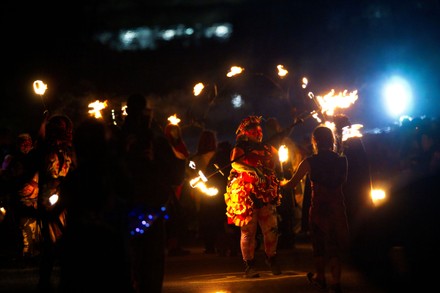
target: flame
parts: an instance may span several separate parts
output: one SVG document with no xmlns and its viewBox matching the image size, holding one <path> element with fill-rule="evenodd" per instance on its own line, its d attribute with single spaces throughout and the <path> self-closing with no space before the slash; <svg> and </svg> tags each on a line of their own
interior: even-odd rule
<svg viewBox="0 0 440 293">
<path fill-rule="evenodd" d="M 319 116 L 319 113 L 317 111 L 313 111 L 312 110 L 311 115 L 318 123 L 321 123 L 322 121 Z"/>
<path fill-rule="evenodd" d="M 99 102 L 101 101 L 97 100 L 94 102 L 89 104 L 88 107 L 93 109 L 88 111 L 88 113 L 98 119 L 103 117 L 102 116 L 101 110 L 105 109 L 107 106 L 107 100 L 103 101 L 105 102 Z"/>
<path fill-rule="evenodd" d="M 168 119 L 167 119 L 170 123 L 170 124 L 174 125 L 178 125 L 181 120 L 182 119 L 179 119 L 176 115 L 176 114 L 173 115 L 168 117 Z"/>
<path fill-rule="evenodd" d="M 386 202 L 387 198 L 386 193 L 383 189 L 372 189 L 370 193 L 373 203 L 375 206 L 379 206 Z"/>
<path fill-rule="evenodd" d="M 287 161 L 288 159 L 288 147 L 287 149 L 286 145 L 281 145 L 278 151 L 279 159 L 280 162 L 283 163 Z"/>
<path fill-rule="evenodd" d="M 6 215 L 6 209 L 4 207 L 0 207 L 0 214 L 4 215 L 2 216 Z"/>
<path fill-rule="evenodd" d="M 50 196 L 49 199 L 50 204 L 53 205 L 57 202 L 59 198 L 58 194 L 54 194 Z"/>
<path fill-rule="evenodd" d="M 230 69 L 230 70 L 227 74 L 226 73 L 227 77 L 231 77 L 242 73 L 244 70 L 244 68 L 236 66 L 232 66 Z"/>
<path fill-rule="evenodd" d="M 209 196 L 214 196 L 218 194 L 218 189 L 214 187 L 209 187 L 205 184 L 208 180 L 201 170 L 198 171 L 199 176 L 195 178 L 191 179 L 189 183 L 192 188 L 198 188 L 200 191 Z"/>
<path fill-rule="evenodd" d="M 200 95 L 200 94 L 203 90 L 205 86 L 204 85 L 204 84 L 200 82 L 201 83 L 197 83 L 194 87 L 193 90 L 194 96 L 196 96 Z"/>
<path fill-rule="evenodd" d="M 354 124 L 350 126 L 352 127 L 347 126 L 342 128 L 342 141 L 346 141 L 348 138 L 357 137 L 361 137 L 363 136 L 360 130 L 363 126 L 362 124 Z"/>
<path fill-rule="evenodd" d="M 44 95 L 45 91 L 47 90 L 47 86 L 44 82 L 40 80 L 35 80 L 33 84 L 34 92 L 39 95 L 41 96 Z"/>
<path fill-rule="evenodd" d="M 303 77 L 302 80 L 302 88 L 305 89 L 307 87 L 308 83 L 308 79 L 305 77 Z"/>
<path fill-rule="evenodd" d="M 128 115 L 126 109 L 127 111 L 127 105 L 123 105 L 121 108 L 121 111 L 123 116 L 127 116 Z"/>
<path fill-rule="evenodd" d="M 351 106 L 358 99 L 357 90 L 352 91 L 354 92 L 349 93 L 345 90 L 337 95 L 335 95 L 335 90 L 333 89 L 324 96 L 316 96 L 316 101 L 318 102 L 321 109 L 321 113 L 332 116 L 336 108 L 347 108 Z"/>
<path fill-rule="evenodd" d="M 283 65 L 277 65 L 278 72 L 278 76 L 280 76 L 280 78 L 284 78 L 288 73 L 289 72 L 285 69 Z"/>
</svg>

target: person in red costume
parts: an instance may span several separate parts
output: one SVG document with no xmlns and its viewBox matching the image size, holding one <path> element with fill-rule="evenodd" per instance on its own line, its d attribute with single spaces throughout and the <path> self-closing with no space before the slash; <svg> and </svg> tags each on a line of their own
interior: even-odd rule
<svg viewBox="0 0 440 293">
<path fill-rule="evenodd" d="M 231 171 L 229 175 L 227 189 L 225 194 L 228 222 L 241 228 L 240 246 L 245 267 L 245 278 L 255 278 L 260 276 L 255 267 L 255 257 L 256 237 L 258 225 L 261 229 L 264 241 L 264 249 L 266 256 L 266 262 L 275 276 L 282 273 L 276 260 L 278 237 L 278 220 L 277 207 L 280 203 L 279 181 L 275 170 L 279 162 L 277 150 L 269 144 L 262 142 L 263 136 L 260 116 L 250 116 L 242 120 L 236 132 L 236 143 L 231 153 Z"/>
</svg>

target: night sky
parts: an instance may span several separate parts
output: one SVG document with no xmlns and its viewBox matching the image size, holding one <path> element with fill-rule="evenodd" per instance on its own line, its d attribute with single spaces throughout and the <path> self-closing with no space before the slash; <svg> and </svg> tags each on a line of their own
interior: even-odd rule
<svg viewBox="0 0 440 293">
<path fill-rule="evenodd" d="M 291 96 L 294 106 L 304 107 L 304 95 L 296 84 L 303 75 L 310 79 L 310 90 L 317 94 L 324 94 L 333 88 L 338 90 L 359 90 L 359 99 L 349 114 L 354 122 L 376 127 L 375 123 L 385 123 L 378 101 L 382 81 L 393 74 L 403 75 L 411 81 L 418 105 L 413 115 L 437 116 L 440 111 L 438 104 L 440 57 L 439 53 L 440 3 L 436 1 L 262 1 L 204 1 L 157 1 L 93 1 L 93 5 L 85 1 L 51 4 L 46 1 L 26 4 L 11 1 L 2 8 L 2 24 L 4 68 L 1 127 L 7 126 L 19 131 L 34 127 L 38 123 L 44 109 L 40 100 L 32 91 L 32 80 L 41 79 L 48 83 L 47 103 L 49 107 L 73 109 L 89 96 L 124 97 L 133 92 L 142 92 L 148 95 L 179 97 L 182 92 L 190 92 L 195 81 L 205 78 L 218 81 L 231 65 L 238 64 L 251 72 L 269 73 L 277 64 L 285 64 L 292 76 Z M 183 21 L 192 22 L 218 20 L 232 22 L 234 29 L 232 38 L 224 43 L 205 41 L 189 46 L 174 43 L 155 51 L 133 52 L 115 52 L 92 41 L 92 35 L 101 30 L 122 28 L 133 25 L 165 25 Z M 239 86 L 255 97 L 253 111 L 264 111 L 270 108 L 258 95 L 262 90 L 273 91 L 260 80 L 248 80 Z M 285 116 L 290 114 L 283 110 L 261 114 Z M 220 115 L 228 115 L 218 108 L 213 110 Z"/>
</svg>

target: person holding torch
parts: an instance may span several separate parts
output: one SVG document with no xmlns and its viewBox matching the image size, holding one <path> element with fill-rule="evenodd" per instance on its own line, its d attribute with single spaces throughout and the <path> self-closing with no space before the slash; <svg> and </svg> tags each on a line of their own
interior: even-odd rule
<svg viewBox="0 0 440 293">
<path fill-rule="evenodd" d="M 228 183 L 225 195 L 228 223 L 240 227 L 241 232 L 240 241 L 240 246 L 245 267 L 245 278 L 255 278 L 260 276 L 255 267 L 255 259 L 256 235 L 259 224 L 263 235 L 266 258 L 266 262 L 275 276 L 282 273 L 276 260 L 278 239 L 278 220 L 277 207 L 280 203 L 279 182 L 274 168 L 279 164 L 278 152 L 276 148 L 269 144 L 262 142 L 263 134 L 261 123 L 262 118 L 258 116 L 250 116 L 242 120 L 236 132 L 236 143 L 231 152 L 231 169 L 228 179 Z"/>
</svg>

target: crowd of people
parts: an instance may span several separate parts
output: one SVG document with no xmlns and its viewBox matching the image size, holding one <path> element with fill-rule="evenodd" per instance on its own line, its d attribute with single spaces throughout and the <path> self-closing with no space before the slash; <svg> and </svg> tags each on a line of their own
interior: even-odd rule
<svg viewBox="0 0 440 293">
<path fill-rule="evenodd" d="M 311 284 L 331 292 L 341 292 L 342 259 L 347 255 L 368 272 L 368 262 L 378 258 L 366 258 L 366 235 L 371 237 L 375 231 L 365 228 L 377 223 L 376 210 L 369 192 L 377 179 L 385 179 L 394 184 L 390 193 L 406 194 L 410 203 L 414 200 L 405 186 L 437 175 L 440 165 L 439 131 L 435 122 L 422 119 L 404 122 L 400 128 L 390 132 L 343 139 L 343 128 L 351 125 L 348 117 L 341 115 L 333 117 L 334 129 L 320 124 L 313 130 L 307 143 L 292 140 L 276 119 L 252 115 L 244 118 L 239 124 L 235 134 L 235 141 L 218 140 L 215 130 L 205 129 L 199 132 L 196 151 L 191 153 L 179 126 L 175 124 L 160 125 L 154 118 L 153 110 L 148 108 L 145 96 L 136 93 L 127 97 L 127 115 L 120 127 L 94 118 L 83 119 L 77 126 L 67 115 L 46 113 L 36 135 L 25 132 L 15 135 L 4 126 L 1 133 L 1 206 L 8 212 L 0 211 L 0 230 L 9 240 L 2 242 L 2 251 L 7 251 L 7 257 L 25 262 L 39 261 L 39 292 L 53 291 L 51 279 L 54 266 L 57 262 L 61 268 L 59 288 L 62 292 L 90 292 L 101 290 L 124 292 L 161 292 L 165 268 L 165 256 L 187 255 L 184 245 L 189 234 L 199 238 L 204 247 L 204 253 L 225 256 L 239 256 L 244 261 L 244 278 L 258 278 L 256 251 L 261 246 L 265 254 L 265 263 L 275 276 L 283 273 L 277 261 L 277 250 L 294 247 L 296 236 L 301 233 L 311 237 L 315 270 L 306 275 Z M 209 197 L 187 183 L 199 173 L 210 174 L 209 183 L 218 188 L 218 196 Z M 289 162 L 280 162 L 277 149 L 285 144 L 290 150 Z M 377 242 L 384 244 L 379 249 L 389 249 L 390 242 Z"/>
</svg>

